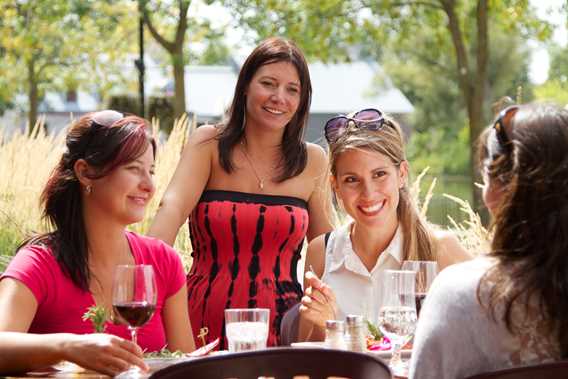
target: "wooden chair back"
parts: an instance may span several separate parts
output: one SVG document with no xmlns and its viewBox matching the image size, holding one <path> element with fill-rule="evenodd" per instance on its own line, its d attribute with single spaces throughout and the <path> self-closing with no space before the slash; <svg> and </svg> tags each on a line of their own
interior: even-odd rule
<svg viewBox="0 0 568 379">
<path fill-rule="evenodd" d="M 271 348 L 264 350 L 216 355 L 184 362 L 167 367 L 154 373 L 149 379 L 168 379 L 197 378 L 220 379 L 232 378 L 247 379 L 256 379 L 260 377 L 271 377 L 281 379 L 291 379 L 297 377 L 316 379 L 325 379 L 333 377 L 360 379 L 392 379 L 390 370 L 385 362 L 371 355 L 347 351 L 318 348 Z"/>
</svg>

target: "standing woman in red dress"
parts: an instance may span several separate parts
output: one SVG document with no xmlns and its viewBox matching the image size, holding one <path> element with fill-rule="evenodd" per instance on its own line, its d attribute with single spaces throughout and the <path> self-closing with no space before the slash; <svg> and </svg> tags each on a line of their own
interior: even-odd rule
<svg viewBox="0 0 568 379">
<path fill-rule="evenodd" d="M 287 309 L 301 300 L 302 289 L 297 277 L 297 266 L 305 236 L 309 240 L 331 230 L 329 199 L 324 190 L 327 165 L 327 159 L 322 147 L 302 141 L 311 99 L 311 86 L 308 68 L 303 54 L 293 42 L 280 38 L 269 38 L 257 46 L 245 62 L 239 75 L 228 119 L 223 125 L 199 127 L 188 140 L 175 173 L 166 191 L 150 231 L 151 235 L 173 244 L 179 229 L 188 217 L 193 249 L 193 265 L 187 278 L 189 311 L 194 333 L 205 327 L 209 329 L 208 342 L 220 336 L 225 347 L 224 308 L 270 308 L 269 346 L 278 345 L 281 318 Z"/>
</svg>

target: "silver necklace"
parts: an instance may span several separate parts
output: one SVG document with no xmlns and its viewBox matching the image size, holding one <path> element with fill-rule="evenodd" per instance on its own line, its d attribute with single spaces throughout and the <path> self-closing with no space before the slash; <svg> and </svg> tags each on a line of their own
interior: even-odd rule
<svg viewBox="0 0 568 379">
<path fill-rule="evenodd" d="M 245 140 L 241 140 L 242 149 L 243 153 L 249 164 L 258 182 L 258 186 L 261 191 L 264 189 L 264 178 L 263 178 L 259 175 L 248 154 L 246 150 L 246 145 L 244 141 Z"/>
</svg>

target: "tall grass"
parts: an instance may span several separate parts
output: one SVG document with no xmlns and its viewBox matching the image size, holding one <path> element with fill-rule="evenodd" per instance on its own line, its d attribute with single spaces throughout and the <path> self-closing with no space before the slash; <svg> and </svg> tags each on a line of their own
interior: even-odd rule
<svg viewBox="0 0 568 379">
<path fill-rule="evenodd" d="M 41 120 L 35 126 L 31 132 L 17 133 L 7 140 L 0 140 L 0 243 L 0 252 L 4 257 L 12 255 L 17 244 L 27 233 L 45 231 L 46 227 L 41 222 L 41 213 L 38 203 L 40 192 L 63 150 L 63 135 L 50 136 L 45 134 Z"/>
<path fill-rule="evenodd" d="M 56 135 L 45 135 L 41 119 L 30 132 L 18 133 L 5 140 L 0 136 L 0 271 L 4 270 L 19 243 L 28 235 L 48 231 L 48 226 L 41 221 L 41 210 L 38 203 L 41 190 L 64 150 L 65 129 Z M 160 200 L 175 170 L 183 147 L 189 135 L 196 126 L 195 121 L 184 117 L 175 122 L 170 135 L 163 139 L 158 138 L 158 151 L 155 170 L 156 194 L 149 204 L 143 221 L 130 227 L 132 230 L 145 234 L 159 205 Z M 466 201 L 446 195 L 452 201 L 456 201 L 467 216 L 465 221 L 459 223 L 450 218 L 450 222 L 463 244 L 473 252 L 485 251 L 487 247 L 487 232 L 483 227 L 479 218 Z M 411 188 L 414 198 L 421 199 L 420 206 L 421 211 L 425 216 L 436 185 L 435 178 L 430 184 L 424 197 L 420 196 L 421 183 L 426 173 L 424 170 L 417 178 Z M 176 250 L 181 253 L 185 266 L 189 267 L 191 260 L 190 254 L 191 250 L 188 227 L 184 225 L 179 231 L 175 245 Z M 155 135 L 160 135 L 158 120 L 152 120 Z"/>
</svg>

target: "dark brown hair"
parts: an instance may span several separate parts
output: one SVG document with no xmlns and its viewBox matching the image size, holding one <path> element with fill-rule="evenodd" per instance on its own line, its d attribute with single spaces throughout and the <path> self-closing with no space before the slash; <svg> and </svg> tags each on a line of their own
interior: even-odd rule
<svg viewBox="0 0 568 379">
<path fill-rule="evenodd" d="M 115 168 L 139 158 L 150 145 L 156 155 L 156 144 L 150 133 L 150 124 L 145 120 L 136 116 L 125 116 L 115 111 L 101 111 L 83 116 L 71 126 L 66 136 L 66 149 L 43 189 L 40 200 L 43 210 L 43 216 L 54 230 L 48 233 L 32 237 L 23 242 L 21 247 L 33 244 L 42 244 L 50 247 L 63 272 L 81 289 L 88 290 L 90 277 L 88 265 L 88 242 L 82 212 L 81 185 L 74 171 L 74 166 L 78 159 L 84 159 L 95 171 L 92 179 L 100 178 L 108 174 Z M 107 122 L 94 121 L 105 118 Z M 99 117 L 104 114 L 108 117 Z"/>
<path fill-rule="evenodd" d="M 490 255 L 498 262 L 483 277 L 478 290 L 479 299 L 482 284 L 489 283 L 488 306 L 494 318 L 500 318 L 511 333 L 519 331 L 513 316 L 513 309 L 518 306 L 527 311 L 530 299 L 537 299 L 549 332 L 557 338 L 563 359 L 568 357 L 568 324 L 566 317 L 568 311 L 568 213 L 568 111 L 552 104 L 534 104 L 521 106 L 507 127 L 508 138 L 511 142 L 511 149 L 494 149 L 496 135 L 490 128 L 482 136 L 479 152 L 489 180 L 498 180 L 501 196 L 493 220 L 494 237 L 492 241 Z M 504 303 L 503 314 L 497 314 L 497 306 Z"/>
<path fill-rule="evenodd" d="M 401 163 L 406 161 L 404 138 L 401 128 L 393 119 L 385 116 L 385 122 L 380 130 L 376 131 L 356 128 L 351 128 L 329 146 L 330 164 L 331 175 L 336 176 L 336 162 L 342 153 L 351 149 L 361 149 L 381 154 L 388 158 L 399 169 Z M 426 223 L 417 208 L 410 193 L 407 182 L 399 191 L 399 202 L 397 210 L 397 216 L 403 232 L 403 252 L 404 260 L 436 260 L 437 250 L 430 231 Z"/>
<path fill-rule="evenodd" d="M 233 166 L 231 159 L 232 150 L 242 139 L 244 135 L 244 124 L 246 109 L 246 97 L 245 93 L 255 73 L 263 65 L 280 62 L 289 62 L 296 68 L 300 81 L 300 101 L 297 111 L 285 128 L 281 145 L 283 161 L 283 166 L 276 180 L 280 182 L 298 175 L 305 169 L 307 162 L 307 154 L 306 145 L 303 141 L 304 128 L 307 122 L 308 115 L 311 99 L 312 90 L 308 67 L 302 52 L 292 41 L 277 37 L 272 37 L 261 42 L 248 57 L 240 70 L 227 122 L 218 138 L 220 166 L 228 173 L 232 172 Z"/>
</svg>

